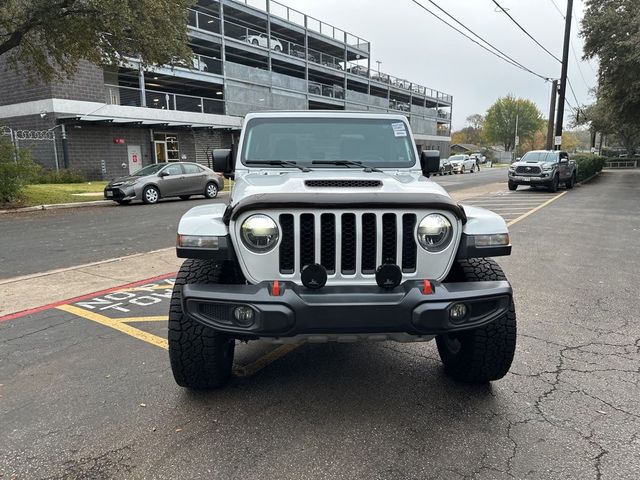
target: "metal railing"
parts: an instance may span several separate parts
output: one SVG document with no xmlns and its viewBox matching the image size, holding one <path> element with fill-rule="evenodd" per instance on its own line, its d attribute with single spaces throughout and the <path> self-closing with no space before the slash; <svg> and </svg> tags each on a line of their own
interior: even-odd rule
<svg viewBox="0 0 640 480">
<path fill-rule="evenodd" d="M 225 114 L 225 104 L 224 100 L 212 98 L 179 94 L 155 90 L 145 89 L 145 99 L 146 107 L 155 109 L 183 111 L 198 113 L 221 114 Z M 141 90 L 137 88 L 112 85 L 105 85 L 107 98 L 106 99 L 106 104 L 141 107 L 142 105 L 142 99 Z"/>
<path fill-rule="evenodd" d="M 308 84 L 308 93 L 332 98 L 340 99 L 344 99 L 345 95 L 344 88 L 338 85 L 332 85 L 309 81 Z"/>
<path fill-rule="evenodd" d="M 355 62 L 345 62 L 343 58 L 336 57 L 313 49 L 307 49 L 302 45 L 279 38 L 273 35 L 269 37 L 266 32 L 249 28 L 225 19 L 224 24 L 225 36 L 247 43 L 253 46 L 271 50 L 297 58 L 305 59 L 312 63 L 343 71 L 400 89 L 449 103 L 452 101 L 452 96 L 427 87 L 374 70 Z M 188 24 L 192 27 L 214 33 L 221 34 L 220 17 L 195 10 L 188 9 Z M 307 21 L 312 20 L 317 21 L 317 28 L 307 27 L 311 30 L 344 42 L 348 45 L 358 45 L 358 41 L 367 43 L 365 51 L 369 52 L 369 44 L 361 39 L 313 18 L 307 16 Z M 292 11 L 302 16 L 301 26 L 304 26 L 304 14 L 272 0 L 270 3 L 273 14 L 294 23 L 299 23 L 292 20 Z M 273 10 L 274 5 L 283 7 L 283 11 Z M 336 32 L 343 34 L 345 38 L 335 38 Z M 251 5 L 250 0 L 244 0 L 244 3 Z M 329 27 L 331 35 L 326 34 Z"/>
<path fill-rule="evenodd" d="M 637 168 L 638 164 L 638 159 L 629 159 L 627 160 L 607 160 L 604 168 L 620 169 Z"/>
</svg>

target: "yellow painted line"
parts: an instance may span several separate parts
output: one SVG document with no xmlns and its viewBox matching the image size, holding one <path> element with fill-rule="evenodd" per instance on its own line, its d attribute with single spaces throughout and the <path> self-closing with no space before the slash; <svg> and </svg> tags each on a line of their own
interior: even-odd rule
<svg viewBox="0 0 640 480">
<path fill-rule="evenodd" d="M 528 217 L 529 216 L 555 201 L 567 193 L 569 192 L 565 191 L 546 201 L 535 208 L 531 210 L 508 222 L 507 226 L 509 227 Z"/>
<path fill-rule="evenodd" d="M 242 377 L 248 377 L 253 375 L 270 364 L 285 356 L 302 345 L 303 341 L 298 343 L 284 344 L 264 355 L 252 363 L 235 369 L 235 375 Z"/>
<path fill-rule="evenodd" d="M 120 322 L 128 323 L 143 322 L 155 322 L 168 321 L 168 317 L 166 316 L 152 316 L 134 317 L 130 317 L 114 319 Z"/>
<path fill-rule="evenodd" d="M 161 348 L 168 350 L 168 341 L 161 337 L 148 333 L 115 319 L 112 319 L 103 315 L 74 306 L 70 305 L 63 305 L 56 307 L 58 309 L 114 329 L 140 340 Z"/>
</svg>

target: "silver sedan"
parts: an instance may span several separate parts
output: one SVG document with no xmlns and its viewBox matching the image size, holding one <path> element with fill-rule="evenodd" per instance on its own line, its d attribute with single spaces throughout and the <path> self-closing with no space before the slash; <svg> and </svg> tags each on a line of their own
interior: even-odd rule
<svg viewBox="0 0 640 480">
<path fill-rule="evenodd" d="M 122 205 L 128 204 L 133 200 L 141 200 L 145 203 L 150 204 L 157 203 L 160 198 L 177 197 L 186 200 L 193 195 L 203 195 L 207 198 L 215 198 L 224 187 L 224 179 L 212 170 L 199 164 L 187 162 L 174 162 L 154 164 L 143 168 L 132 175 L 115 179 L 108 184 L 104 191 L 105 199 L 112 200 Z"/>
</svg>

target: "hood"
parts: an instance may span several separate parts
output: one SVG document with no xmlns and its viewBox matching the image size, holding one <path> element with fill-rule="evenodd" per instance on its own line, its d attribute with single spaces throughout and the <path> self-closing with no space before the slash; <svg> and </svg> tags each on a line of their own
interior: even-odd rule
<svg viewBox="0 0 640 480">
<path fill-rule="evenodd" d="M 538 167 L 542 168 L 541 167 L 548 164 L 552 164 L 555 162 L 524 162 L 518 161 L 511 164 L 511 167 L 515 168 L 516 167 L 521 166 Z"/>
<path fill-rule="evenodd" d="M 117 186 L 123 183 L 134 180 L 137 181 L 146 177 L 136 176 L 124 176 L 122 177 L 118 177 L 114 179 L 109 182 L 108 186 Z"/>
<path fill-rule="evenodd" d="M 292 196 L 311 193 L 318 195 L 318 201 L 322 202 L 322 195 L 334 195 L 338 193 L 351 193 L 383 195 L 387 194 L 391 195 L 399 193 L 421 195 L 428 193 L 449 196 L 445 190 L 439 185 L 415 171 L 395 172 L 391 173 L 377 172 L 366 173 L 358 169 L 344 170 L 336 170 L 323 168 L 308 172 L 280 170 L 271 169 L 252 172 L 239 176 L 235 180 L 232 203 L 236 203 L 243 198 L 254 195 L 263 194 L 279 194 L 286 193 Z"/>
</svg>

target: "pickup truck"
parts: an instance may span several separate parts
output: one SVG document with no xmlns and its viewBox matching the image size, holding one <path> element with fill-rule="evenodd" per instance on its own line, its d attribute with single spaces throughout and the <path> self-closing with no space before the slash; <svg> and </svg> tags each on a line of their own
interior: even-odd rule
<svg viewBox="0 0 640 480">
<path fill-rule="evenodd" d="M 185 260 L 177 276 L 170 305 L 168 343 L 173 376 L 179 385 L 192 389 L 221 388 L 230 378 L 236 342 L 258 341 L 271 343 L 383 341 L 414 342 L 435 340 L 447 374 L 461 382 L 484 383 L 502 378 L 510 368 L 516 345 L 516 317 L 511 285 L 493 257 L 510 255 L 511 249 L 506 221 L 493 212 L 454 201 L 443 188 L 428 178 L 440 170 L 439 151 L 418 151 L 406 116 L 382 113 L 299 111 L 252 113 L 245 118 L 237 150 L 218 149 L 213 152 L 214 169 L 235 180 L 228 205 L 212 203 L 193 208 L 183 216 L 178 226 L 177 255 Z"/>
<path fill-rule="evenodd" d="M 527 152 L 523 157 L 517 161 L 510 165 L 508 172 L 508 189 L 515 191 L 519 185 L 526 185 L 533 188 L 540 187 L 545 187 L 551 192 L 556 192 L 560 184 L 564 184 L 567 189 L 573 188 L 576 182 L 577 174 L 577 166 L 575 162 L 570 160 L 567 152 L 559 151 L 538 150 Z"/>
</svg>

